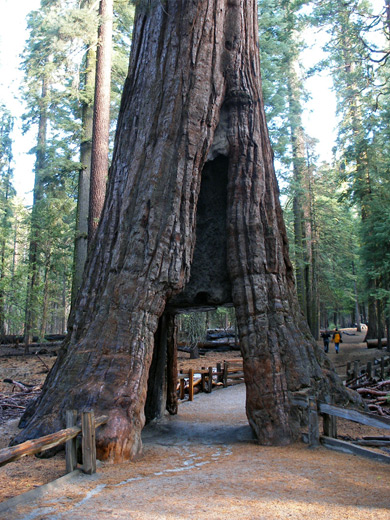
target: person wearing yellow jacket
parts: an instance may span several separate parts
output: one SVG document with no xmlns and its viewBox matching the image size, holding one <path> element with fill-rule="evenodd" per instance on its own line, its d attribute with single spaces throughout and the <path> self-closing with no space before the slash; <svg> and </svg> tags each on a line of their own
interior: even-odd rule
<svg viewBox="0 0 390 520">
<path fill-rule="evenodd" d="M 337 326 L 332 336 L 332 339 L 335 345 L 335 350 L 338 355 L 339 352 L 339 345 L 342 341 L 341 333 L 338 329 Z"/>
</svg>

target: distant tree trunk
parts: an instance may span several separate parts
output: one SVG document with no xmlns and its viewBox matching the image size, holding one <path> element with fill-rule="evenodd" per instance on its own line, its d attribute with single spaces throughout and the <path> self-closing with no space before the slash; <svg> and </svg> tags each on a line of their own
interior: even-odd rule
<svg viewBox="0 0 390 520">
<path fill-rule="evenodd" d="M 0 261 L 0 338 L 5 335 L 5 297 L 3 285 L 4 285 L 5 273 L 5 239 L 3 239 L 1 244 Z"/>
<path fill-rule="evenodd" d="M 97 432 L 98 457 L 114 461 L 135 458 L 140 452 L 149 370 L 153 355 L 155 334 L 168 300 L 181 291 L 189 280 L 194 249 L 198 197 L 204 165 L 213 166 L 218 157 L 223 157 L 216 172 L 227 177 L 227 216 L 226 220 L 227 262 L 242 351 L 247 395 L 246 406 L 248 421 L 262 444 L 287 444 L 298 438 L 300 431 L 300 413 L 291 400 L 293 391 L 306 390 L 324 399 L 349 400 L 351 396 L 341 383 L 313 339 L 298 308 L 273 162 L 262 103 L 258 50 L 257 3 L 253 0 L 203 0 L 192 2 L 168 0 L 138 3 L 129 74 L 124 89 L 106 201 L 86 268 L 86 273 L 73 314 L 67 339 L 49 376 L 36 406 L 27 411 L 22 420 L 25 430 L 18 435 L 14 442 L 51 431 L 63 425 L 65 410 L 89 408 L 108 414 L 108 424 Z"/>
<path fill-rule="evenodd" d="M 306 261 L 305 256 L 305 228 L 303 206 L 304 189 L 303 188 L 305 163 L 305 151 L 304 138 L 301 117 L 301 107 L 299 101 L 298 89 L 297 85 L 298 79 L 292 62 L 288 76 L 289 104 L 289 117 L 293 164 L 293 204 L 294 226 L 294 243 L 295 273 L 298 299 L 301 307 L 302 312 L 307 313 L 305 274 Z"/>
<path fill-rule="evenodd" d="M 357 332 L 361 332 L 361 322 L 360 315 L 358 298 L 358 294 L 356 280 L 354 280 L 354 284 L 355 302 L 355 320 L 357 328 Z M 355 275 L 355 267 L 353 262 L 352 264 L 352 273 L 354 277 Z"/>
<path fill-rule="evenodd" d="M 74 303 L 79 287 L 80 287 L 88 250 L 88 224 L 90 183 L 92 151 L 93 115 L 93 96 L 91 95 L 91 99 L 82 101 L 82 136 L 80 150 L 80 158 L 81 168 L 79 174 L 76 224 L 73 279 L 72 282 L 72 303 Z M 94 48 L 90 47 L 87 52 L 86 59 L 86 68 L 84 76 L 84 94 L 87 98 L 88 93 L 93 93 L 93 86 L 95 82 L 95 72 L 96 52 Z"/>
<path fill-rule="evenodd" d="M 294 246 L 295 274 L 298 298 L 301 308 L 308 322 L 312 334 L 317 340 L 319 334 L 318 317 L 317 288 L 315 267 L 316 257 L 314 230 L 312 175 L 307 141 L 302 123 L 301 88 L 299 80 L 296 60 L 292 60 L 288 65 L 289 69 L 287 76 L 289 107 L 289 120 L 292 151 L 293 179 L 292 185 L 293 195 L 294 237 Z"/>
<path fill-rule="evenodd" d="M 307 194 L 307 200 L 304 206 L 304 212 L 306 224 L 306 230 L 307 244 L 306 242 L 308 280 L 306 284 L 306 290 L 307 316 L 309 327 L 315 339 L 319 340 L 319 304 L 318 277 L 317 267 L 318 263 L 318 242 L 319 238 L 317 226 L 315 205 L 314 188 L 314 182 L 313 167 L 310 155 L 309 146 L 309 142 L 306 143 L 307 159 L 305 190 Z"/>
<path fill-rule="evenodd" d="M 369 221 L 370 215 L 370 205 L 372 198 L 370 171 L 367 161 L 367 144 L 365 140 L 365 132 L 363 128 L 362 121 L 363 115 L 361 109 L 361 92 L 356 82 L 355 59 L 352 51 L 354 43 L 347 31 L 343 30 L 350 22 L 348 12 L 344 12 L 344 23 L 340 33 L 340 43 L 341 45 L 348 97 L 349 122 L 352 128 L 354 137 L 354 144 L 353 148 L 355 152 L 354 160 L 356 167 L 353 190 L 360 205 L 361 216 L 362 222 Z M 376 288 L 376 280 L 367 268 L 367 291 L 369 295 L 368 300 L 368 328 L 365 340 L 378 338 L 377 317 L 377 304 L 376 299 L 373 295 Z"/>
<path fill-rule="evenodd" d="M 68 311 L 69 313 L 67 302 L 67 279 L 65 269 L 64 270 L 63 274 L 62 293 L 62 315 L 60 321 L 60 329 L 59 333 L 63 335 L 66 331 L 67 325 Z"/>
<path fill-rule="evenodd" d="M 31 226 L 28 264 L 29 268 L 29 272 L 26 303 L 25 308 L 25 323 L 24 334 L 25 352 L 29 352 L 29 345 L 32 340 L 33 330 L 37 325 L 38 301 L 39 267 L 39 204 L 43 197 L 43 190 L 42 177 L 45 165 L 46 157 L 46 145 L 48 118 L 47 112 L 48 96 L 48 82 L 46 78 L 43 78 L 40 102 L 40 108 L 36 154 L 34 187 L 33 194 L 33 204 L 31 220 Z"/>
<path fill-rule="evenodd" d="M 112 31 L 113 7 L 113 0 L 100 0 L 99 14 L 101 21 L 99 28 L 96 67 L 95 92 L 93 120 L 92 154 L 91 165 L 90 191 L 89 202 L 89 223 L 88 240 L 91 241 L 96 231 L 103 207 L 105 197 L 108 168 L 110 113 L 111 75 Z"/>
<path fill-rule="evenodd" d="M 41 323 L 40 327 L 39 340 L 43 339 L 46 333 L 47 324 L 48 318 L 49 296 L 49 272 L 51 264 L 51 251 L 49 245 L 49 250 L 46 254 L 46 257 L 44 265 L 43 293 L 43 297 L 41 319 Z"/>
<path fill-rule="evenodd" d="M 9 217 L 7 208 L 3 208 L 2 225 L 3 232 L 3 236 L 1 241 L 0 252 L 0 338 L 4 336 L 6 332 L 5 323 L 5 293 L 4 286 L 5 278 L 6 256 L 6 235 L 5 230 L 7 225 L 7 221 Z M 11 186 L 9 174 L 6 179 L 5 185 L 4 202 L 5 206 L 8 202 L 10 188 Z"/>
</svg>

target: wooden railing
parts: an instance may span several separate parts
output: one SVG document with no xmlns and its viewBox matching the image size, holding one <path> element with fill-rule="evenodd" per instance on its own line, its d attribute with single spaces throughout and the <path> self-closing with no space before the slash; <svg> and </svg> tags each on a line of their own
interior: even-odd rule
<svg viewBox="0 0 390 520">
<path fill-rule="evenodd" d="M 317 403 L 315 399 L 311 397 L 303 397 L 299 395 L 295 395 L 292 400 L 292 403 L 308 410 L 308 433 L 303 435 L 303 440 L 308 443 L 310 447 L 315 447 L 321 445 L 331 449 L 351 454 L 359 455 L 382 462 L 390 463 L 390 456 L 364 448 L 363 446 L 339 439 L 337 439 L 337 417 L 342 418 L 368 426 L 383 429 L 390 430 L 390 418 L 378 416 L 371 413 L 336 406 L 320 402 Z M 387 438 L 376 437 L 376 442 L 370 445 L 377 446 L 383 446 L 390 445 Z M 319 415 L 323 416 L 323 436 L 319 432 Z"/>
<path fill-rule="evenodd" d="M 346 384 L 349 386 L 358 381 L 364 379 L 378 378 L 379 380 L 383 380 L 390 376 L 390 356 L 384 355 L 379 359 L 374 359 L 373 361 L 369 361 L 365 364 L 361 364 L 359 360 L 356 360 L 352 362 L 348 362 L 346 366 Z"/>
<path fill-rule="evenodd" d="M 77 412 L 73 410 L 66 412 L 66 429 L 35 439 L 27 441 L 18 445 L 6 448 L 0 450 L 0 467 L 17 460 L 25 456 L 37 454 L 65 443 L 66 459 L 66 472 L 68 473 L 77 468 L 76 438 L 81 432 L 82 438 L 81 446 L 82 448 L 82 471 L 87 474 L 92 474 L 96 472 L 96 452 L 95 429 L 105 424 L 109 418 L 105 415 L 95 419 L 93 411 L 81 412 L 81 426 L 76 425 Z"/>
<path fill-rule="evenodd" d="M 243 364 L 241 359 L 227 360 L 222 363 L 217 363 L 215 368 L 211 366 L 198 369 L 191 368 L 187 371 L 181 370 L 178 374 L 178 381 L 179 379 L 178 390 L 180 399 L 184 399 L 187 392 L 188 394 L 188 400 L 192 402 L 195 392 L 200 391 L 211 393 L 214 387 L 221 386 L 226 387 L 233 384 L 239 383 L 244 381 Z"/>
</svg>

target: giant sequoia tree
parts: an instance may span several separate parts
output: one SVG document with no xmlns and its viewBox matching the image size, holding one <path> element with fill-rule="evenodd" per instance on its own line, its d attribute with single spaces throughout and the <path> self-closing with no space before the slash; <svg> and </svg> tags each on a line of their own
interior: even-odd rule
<svg viewBox="0 0 390 520">
<path fill-rule="evenodd" d="M 140 450 L 149 372 L 152 361 L 174 334 L 171 315 L 182 306 L 197 307 L 233 303 L 236 309 L 247 390 L 247 417 L 261 444 L 287 444 L 296 438 L 299 430 L 299 413 L 290 400 L 292 391 L 308 389 L 325 398 L 332 393 L 347 399 L 347 394 L 316 348 L 297 305 L 284 227 L 262 103 L 257 42 L 257 6 L 254 0 L 201 0 L 181 2 L 169 0 L 140 2 L 137 11 L 129 73 L 124 90 L 105 205 L 87 263 L 82 286 L 72 316 L 70 332 L 34 410 L 28 410 L 22 421 L 25 428 L 15 441 L 37 436 L 62 426 L 65 409 L 89 407 L 109 414 L 109 422 L 98 434 L 98 456 L 117 461 L 136 456 Z M 173 373 L 174 356 L 168 355 L 168 373 Z"/>
</svg>

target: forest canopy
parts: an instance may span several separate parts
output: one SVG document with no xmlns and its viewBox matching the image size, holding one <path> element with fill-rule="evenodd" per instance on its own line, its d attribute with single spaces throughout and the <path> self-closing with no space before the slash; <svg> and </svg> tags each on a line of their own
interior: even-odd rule
<svg viewBox="0 0 390 520">
<path fill-rule="evenodd" d="M 388 146 L 389 74 L 389 1 L 308 1 L 258 0 L 259 38 L 264 102 L 282 195 L 282 201 L 300 305 L 316 338 L 320 328 L 368 323 L 368 337 L 384 337 L 390 320 L 389 160 Z M 32 206 L 25 206 L 14 188 L 13 128 L 15 117 L 4 102 L 0 105 L 0 196 L 2 201 L 0 220 L 1 257 L 0 272 L 0 335 L 15 335 L 33 338 L 66 331 L 72 296 L 73 277 L 78 268 L 74 256 L 75 240 L 85 239 L 86 232 L 77 227 L 77 204 L 80 200 L 79 182 L 85 167 L 82 152 L 88 142 L 88 108 L 93 107 L 94 83 L 92 66 L 101 20 L 95 2 L 42 1 L 40 8 L 27 16 L 28 36 L 20 62 L 25 77 L 19 88 L 24 101 L 23 127 L 35 133 L 35 171 L 24 173 L 35 177 Z M 337 140 L 332 154 L 324 161 L 319 161 L 316 149 L 318 143 L 305 131 L 303 114 L 309 93 L 304 89 L 308 78 L 319 73 L 331 75 L 337 103 Z M 119 107 L 120 97 L 127 74 L 134 10 L 131 2 L 114 0 L 110 106 L 111 149 Z M 317 36 L 324 46 L 320 61 L 306 69 L 302 54 Z"/>
</svg>

